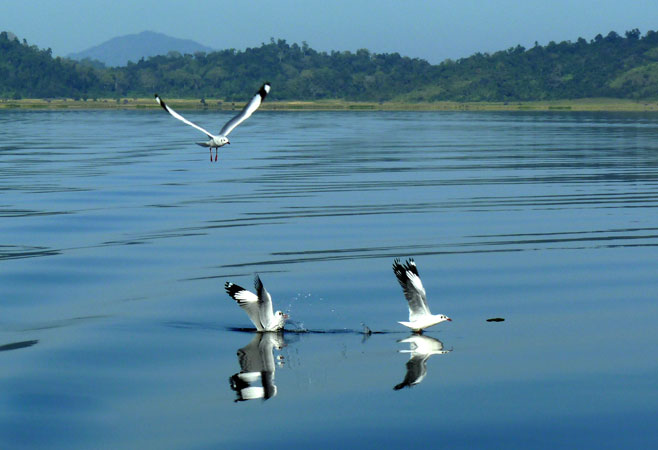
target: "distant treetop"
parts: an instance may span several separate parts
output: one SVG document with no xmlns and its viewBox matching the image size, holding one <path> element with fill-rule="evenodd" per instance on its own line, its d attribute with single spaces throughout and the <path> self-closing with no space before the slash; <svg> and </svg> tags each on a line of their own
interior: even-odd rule
<svg viewBox="0 0 658 450">
<path fill-rule="evenodd" d="M 0 33 L 0 98 L 106 97 L 149 96 L 156 92 L 168 97 L 216 99 L 239 101 L 267 78 L 273 85 L 272 100 L 303 100 L 336 99 L 371 101 L 401 100 L 406 101 L 520 101 L 596 97 L 651 99 L 658 97 L 658 32 L 650 31 L 643 36 L 637 28 L 620 35 L 612 30 L 604 38 L 600 33 L 589 41 L 579 37 L 576 42 L 550 42 L 542 47 L 537 42 L 529 50 L 520 45 L 493 53 L 477 53 L 468 57 L 433 65 L 422 59 L 402 56 L 397 53 L 372 54 L 369 50 L 319 52 L 309 47 L 306 42 L 289 44 L 281 38 L 241 51 L 233 49 L 189 53 L 173 52 L 141 59 L 122 67 L 107 67 L 91 58 L 80 61 L 53 57 L 50 49 L 43 50 L 19 41 L 16 36 L 7 32 Z"/>
</svg>

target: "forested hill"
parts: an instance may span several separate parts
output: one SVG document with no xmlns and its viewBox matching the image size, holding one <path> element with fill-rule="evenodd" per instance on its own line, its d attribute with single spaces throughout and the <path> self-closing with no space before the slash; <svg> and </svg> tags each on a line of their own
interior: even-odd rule
<svg viewBox="0 0 658 450">
<path fill-rule="evenodd" d="M 12 35 L 2 31 L 0 35 L 0 98 L 9 98 L 80 97 L 97 88 L 99 74 L 96 70 L 67 59 L 53 58 L 51 49 L 41 50 L 34 46 L 30 46 L 24 39 L 22 43 Z"/>
<path fill-rule="evenodd" d="M 398 100 L 415 101 L 455 100 L 460 101 L 502 101 L 608 97 L 643 99 L 658 99 L 658 33 L 649 30 L 643 37 L 638 30 L 630 30 L 622 36 L 614 32 L 588 41 L 580 37 L 576 42 L 551 43 L 526 49 L 520 46 L 491 54 L 476 54 L 466 58 L 432 65 L 421 59 L 404 57 L 397 54 L 375 54 L 365 50 L 354 52 L 318 52 L 303 44 L 289 44 L 282 39 L 242 51 L 228 50 L 190 55 L 171 53 L 115 68 L 52 57 L 50 49 L 43 50 L 17 40 L 6 33 L 0 33 L 0 98 L 83 97 L 143 97 L 158 92 L 168 97 L 219 98 L 230 101 L 243 99 L 266 79 L 274 85 L 270 96 L 275 100 L 302 100 L 335 99 L 374 101 Z"/>
</svg>

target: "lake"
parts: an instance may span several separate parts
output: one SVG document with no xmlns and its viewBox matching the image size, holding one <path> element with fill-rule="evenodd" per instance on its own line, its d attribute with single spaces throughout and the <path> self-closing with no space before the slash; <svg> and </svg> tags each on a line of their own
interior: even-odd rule
<svg viewBox="0 0 658 450">
<path fill-rule="evenodd" d="M 209 162 L 208 151 L 193 144 L 204 136 L 159 111 L 0 111 L 0 448 L 243 448 L 267 445 L 294 448 L 649 448 L 658 442 L 658 267 L 658 114 L 539 112 L 258 112 L 231 134 L 231 145 L 220 149 L 219 162 Z M 452 317 L 415 338 L 398 321 L 408 320 L 407 304 L 390 266 L 395 258 L 415 258 L 433 312 Z M 248 317 L 223 290 L 227 280 L 251 289 L 257 272 L 279 308 L 292 316 L 286 333 L 252 333 Z M 232 113 L 189 111 L 184 115 L 210 130 L 218 129 Z"/>
</svg>

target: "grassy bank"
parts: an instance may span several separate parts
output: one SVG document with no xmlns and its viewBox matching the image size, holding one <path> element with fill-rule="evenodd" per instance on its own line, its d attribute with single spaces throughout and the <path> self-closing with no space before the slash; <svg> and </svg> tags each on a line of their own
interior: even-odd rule
<svg viewBox="0 0 658 450">
<path fill-rule="evenodd" d="M 335 111 L 363 110 L 434 111 L 442 110 L 449 111 L 467 110 L 478 111 L 654 111 L 658 111 L 658 101 L 635 101 L 623 99 L 598 98 L 586 99 L 522 102 L 433 102 L 429 103 L 389 102 L 351 102 L 339 100 L 305 101 L 267 101 L 260 107 L 264 110 L 283 110 L 287 111 L 302 110 L 330 110 Z M 89 99 L 85 101 L 69 99 L 36 99 L 0 100 L 0 109 L 42 109 L 57 110 L 154 109 L 160 108 L 153 98 L 123 98 L 119 99 Z M 221 110 L 237 110 L 243 107 L 244 103 L 227 102 L 217 99 L 205 99 L 203 104 L 199 99 L 165 99 L 172 107 L 183 110 L 198 109 Z"/>
</svg>

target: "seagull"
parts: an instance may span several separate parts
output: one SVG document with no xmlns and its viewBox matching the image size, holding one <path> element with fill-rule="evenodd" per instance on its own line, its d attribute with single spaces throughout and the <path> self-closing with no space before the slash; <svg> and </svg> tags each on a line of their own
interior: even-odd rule
<svg viewBox="0 0 658 450">
<path fill-rule="evenodd" d="M 210 151 L 210 158 L 212 162 L 212 148 L 216 148 L 216 152 L 214 161 L 217 161 L 217 156 L 218 148 L 230 143 L 228 136 L 231 131 L 240 124 L 252 115 L 252 113 L 258 109 L 262 102 L 270 91 L 271 87 L 270 82 L 265 82 L 254 96 L 241 111 L 241 112 L 230 120 L 223 126 L 218 135 L 214 135 L 205 129 L 186 119 L 170 107 L 161 99 L 156 92 L 155 97 L 158 104 L 166 111 L 175 118 L 197 129 L 206 134 L 209 140 L 204 142 L 199 142 L 196 144 L 205 147 L 209 147 Z"/>
<path fill-rule="evenodd" d="M 277 387 L 274 382 L 274 376 L 276 364 L 273 354 L 273 349 L 281 350 L 285 346 L 285 342 L 282 333 L 266 332 L 257 333 L 247 345 L 237 351 L 237 355 L 241 370 L 229 378 L 231 389 L 235 391 L 237 395 L 235 402 L 261 398 L 266 400 L 277 395 Z M 260 380 L 261 386 L 253 386 Z"/>
<path fill-rule="evenodd" d="M 405 264 L 401 264 L 399 259 L 395 259 L 393 263 L 393 270 L 408 302 L 409 310 L 409 322 L 400 321 L 399 323 L 407 327 L 411 328 L 414 332 L 421 333 L 423 329 L 434 325 L 444 321 L 451 321 L 450 318 L 444 315 L 433 315 L 430 311 L 427 302 L 426 293 L 419 276 L 417 268 L 413 259 L 408 259 Z"/>
<path fill-rule="evenodd" d="M 410 343 L 410 350 L 400 350 L 399 353 L 410 353 L 410 358 L 406 364 L 406 372 L 404 380 L 392 389 L 399 390 L 405 387 L 411 387 L 423 381 L 427 373 L 426 363 L 430 356 L 437 354 L 443 354 L 448 353 L 452 350 L 445 350 L 442 342 L 438 340 L 424 335 L 413 334 L 410 336 L 397 342 Z"/>
<path fill-rule="evenodd" d="M 226 282 L 225 287 L 226 291 L 238 304 L 247 314 L 259 332 L 266 331 L 278 331 L 283 329 L 286 320 L 289 316 L 279 311 L 273 312 L 272 300 L 270 295 L 264 287 L 258 275 L 255 276 L 254 284 L 257 294 L 252 293 L 242 287 L 230 282 Z"/>
</svg>

